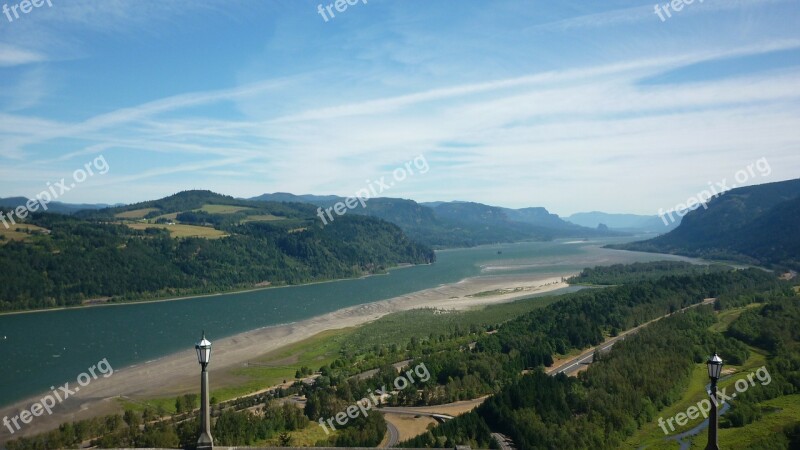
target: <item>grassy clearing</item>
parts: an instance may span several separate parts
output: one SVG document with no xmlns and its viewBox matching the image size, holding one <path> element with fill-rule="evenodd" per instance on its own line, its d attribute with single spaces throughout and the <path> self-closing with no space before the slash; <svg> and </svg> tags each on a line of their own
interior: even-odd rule
<svg viewBox="0 0 800 450">
<path fill-rule="evenodd" d="M 125 219 L 140 219 L 144 218 L 147 214 L 159 210 L 156 208 L 145 208 L 141 209 L 123 212 L 115 215 L 116 218 Z"/>
<path fill-rule="evenodd" d="M 307 339 L 275 351 L 249 362 L 250 366 L 231 370 L 227 375 L 231 376 L 238 381 L 230 386 L 213 390 L 212 395 L 220 401 L 223 401 L 280 384 L 285 380 L 289 381 L 294 380 L 296 371 L 304 366 L 308 367 L 316 371 L 322 366 L 333 362 L 339 355 L 342 339 L 349 334 L 353 332 L 352 328 L 325 331 Z"/>
<path fill-rule="evenodd" d="M 241 206 L 225 205 L 207 204 L 195 211 L 201 211 L 206 212 L 210 214 L 232 214 L 242 211 L 251 210 L 254 208 Z"/>
<path fill-rule="evenodd" d="M 164 219 L 173 221 L 177 220 L 177 215 L 180 213 L 170 213 L 168 214 L 164 214 L 156 217 L 152 220 Z"/>
<path fill-rule="evenodd" d="M 774 412 L 767 413 L 759 420 L 740 428 L 721 429 L 718 436 L 720 448 L 733 449 L 747 449 L 757 447 L 759 443 L 777 433 L 781 433 L 785 426 L 800 421 L 800 394 L 779 397 L 760 403 L 760 406 L 775 408 Z M 701 447 L 706 442 L 705 438 L 698 437 L 693 445 Z"/>
<path fill-rule="evenodd" d="M 260 215 L 255 215 L 249 216 L 241 222 L 269 221 L 281 221 L 287 219 L 284 217 L 275 216 L 270 214 L 264 214 Z"/>
<path fill-rule="evenodd" d="M 4 236 L 5 240 L 0 240 L 0 245 L 14 240 L 19 241 L 24 241 L 29 240 L 34 235 L 30 233 L 44 233 L 48 231 L 47 229 L 37 226 L 29 224 L 17 224 L 12 226 L 9 228 L 5 228 L 5 226 L 0 225 L 0 235 Z"/>
<path fill-rule="evenodd" d="M 718 322 L 709 328 L 712 332 L 722 333 L 726 331 L 732 322 L 739 318 L 743 312 L 749 309 L 762 307 L 763 305 L 758 303 L 754 303 L 744 307 L 727 310 L 720 312 L 717 317 Z"/>
<path fill-rule="evenodd" d="M 666 421 L 677 413 L 686 411 L 688 407 L 695 405 L 703 399 L 708 398 L 704 388 L 708 382 L 707 366 L 703 363 L 695 365 L 688 386 L 681 399 L 657 414 Z M 656 418 L 653 422 L 646 424 L 624 443 L 623 448 L 637 449 L 645 445 L 649 449 L 674 449 L 679 447 L 674 441 L 665 442 L 665 435 L 659 426 Z M 719 391 L 727 387 L 727 393 L 736 392 L 733 386 L 738 379 L 746 378 L 747 374 L 766 364 L 766 355 L 760 350 L 749 346 L 750 356 L 743 366 L 726 365 L 724 369 L 733 369 L 736 373 L 729 378 L 719 383 Z M 690 420 L 685 426 L 678 426 L 674 421 L 675 427 L 674 433 L 666 424 L 670 437 L 693 428 L 705 420 L 701 415 L 698 419 Z M 759 384 L 751 388 L 757 389 Z"/>
<path fill-rule="evenodd" d="M 418 309 L 391 314 L 357 328 L 345 341 L 346 347 L 358 349 L 369 349 L 375 346 L 388 346 L 394 344 L 401 346 L 408 344 L 412 338 L 426 338 L 431 335 L 448 334 L 457 327 L 469 329 L 472 325 L 481 327 L 499 324 L 534 310 L 549 305 L 561 299 L 557 296 L 546 296 L 520 300 L 510 303 L 488 306 L 483 308 L 467 311 L 448 311 L 429 309 Z"/>
<path fill-rule="evenodd" d="M 172 238 L 195 237 L 210 239 L 214 239 L 229 236 L 224 232 L 213 228 L 191 225 L 176 224 L 176 225 L 141 223 L 135 223 L 133 224 L 127 224 L 130 228 L 138 230 L 144 230 L 148 228 L 156 228 L 165 229 L 169 231 Z"/>
<path fill-rule="evenodd" d="M 166 414 L 172 414 L 176 413 L 175 398 L 160 398 L 137 401 L 124 398 L 118 398 L 117 400 L 124 410 L 132 410 L 139 413 L 143 412 L 146 408 L 150 408 L 156 411 L 162 412 Z"/>
<path fill-rule="evenodd" d="M 290 438 L 289 445 L 296 447 L 313 447 L 318 442 L 326 439 L 335 435 L 336 431 L 330 432 L 326 435 L 323 429 L 319 425 L 318 423 L 310 423 L 305 429 L 289 432 Z M 263 442 L 264 446 L 273 447 L 279 447 L 280 445 L 279 437 L 276 436 Z"/>
</svg>

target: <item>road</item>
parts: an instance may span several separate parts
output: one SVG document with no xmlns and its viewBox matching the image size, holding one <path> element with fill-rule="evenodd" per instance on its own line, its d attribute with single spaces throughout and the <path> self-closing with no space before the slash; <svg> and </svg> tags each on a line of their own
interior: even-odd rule
<svg viewBox="0 0 800 450">
<path fill-rule="evenodd" d="M 383 414 L 390 414 L 407 415 L 417 417 L 429 417 L 441 423 L 454 418 L 453 415 L 438 413 L 430 410 L 438 408 L 451 408 L 455 405 L 462 408 L 466 404 L 474 404 L 476 407 L 486 399 L 486 397 L 469 401 L 461 401 L 449 404 L 423 407 L 386 407 L 376 408 L 375 410 Z M 392 447 L 398 444 L 400 437 L 399 430 L 387 419 L 387 425 L 388 437 L 386 447 Z"/>
<path fill-rule="evenodd" d="M 431 417 L 439 422 L 443 422 L 454 418 L 454 416 L 426 411 L 424 411 L 414 407 L 384 407 L 376 409 L 376 410 L 384 414 L 388 413 L 405 415 L 422 416 Z M 429 407 L 421 407 L 424 408 L 431 408 Z"/>
<path fill-rule="evenodd" d="M 396 414 L 418 416 L 425 416 L 433 418 L 440 422 L 454 418 L 451 416 L 443 415 L 429 412 L 419 411 L 414 408 L 388 407 L 375 409 L 384 414 Z M 400 438 L 399 431 L 394 424 L 387 420 L 386 422 L 388 434 L 388 441 L 385 447 L 395 447 L 399 442 Z"/>
<path fill-rule="evenodd" d="M 393 447 L 399 444 L 399 430 L 392 423 L 387 421 L 386 423 L 387 425 L 388 437 L 388 441 L 385 447 Z"/>
<path fill-rule="evenodd" d="M 500 450 L 515 450 L 512 441 L 506 436 L 502 434 L 498 433 L 492 433 L 492 435 L 500 446 Z"/>
<path fill-rule="evenodd" d="M 674 313 L 671 313 L 650 321 L 626 331 L 615 337 L 610 338 L 601 344 L 590 348 L 584 351 L 576 357 L 546 371 L 550 375 L 561 373 L 568 375 L 573 374 L 586 364 L 590 364 L 596 351 L 605 352 L 609 351 L 614 344 L 637 332 L 643 328 Z M 431 417 L 440 422 L 451 420 L 453 416 L 431 412 L 431 407 L 383 407 L 375 410 L 385 414 L 389 413 Z M 389 435 L 387 447 L 397 446 L 399 439 L 399 433 L 394 425 L 387 421 L 387 426 Z M 513 442 L 508 437 L 498 433 L 492 433 L 493 437 L 497 440 L 502 450 L 514 450 Z M 694 307 L 711 304 L 717 299 L 709 298 L 697 304 L 691 305 L 675 312 L 682 312 Z"/>
<path fill-rule="evenodd" d="M 596 351 L 605 352 L 609 351 L 615 343 L 637 332 L 643 328 L 674 313 L 672 313 L 650 321 L 624 332 L 616 337 L 610 338 L 601 344 L 590 348 L 584 351 L 575 358 L 565 362 L 555 367 L 546 370 L 547 374 L 554 375 L 561 373 L 570 375 L 578 371 L 583 365 L 590 364 Z M 714 298 L 708 298 L 699 303 L 683 308 L 675 312 L 682 312 L 694 307 L 711 304 L 717 299 Z"/>
</svg>

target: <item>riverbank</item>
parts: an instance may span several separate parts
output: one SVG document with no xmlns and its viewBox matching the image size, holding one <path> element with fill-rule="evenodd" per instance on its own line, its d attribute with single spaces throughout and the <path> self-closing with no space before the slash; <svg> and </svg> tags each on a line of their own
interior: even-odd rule
<svg viewBox="0 0 800 450">
<path fill-rule="evenodd" d="M 262 356 L 326 331 L 358 326 L 395 312 L 427 307 L 460 310 L 493 304 L 509 302 L 523 298 L 560 289 L 569 286 L 561 280 L 574 274 L 565 273 L 560 275 L 546 278 L 535 275 L 504 277 L 477 277 L 376 302 L 346 308 L 291 324 L 261 328 L 218 340 L 209 335 L 214 347 L 210 371 L 214 388 L 225 387 L 226 380 L 234 380 L 224 374 Z M 4 427 L 0 433 L 0 441 L 39 433 L 56 428 L 59 424 L 120 411 L 120 397 L 132 400 L 174 396 L 196 390 L 198 366 L 194 349 L 188 346 L 184 351 L 145 363 L 123 368 L 115 368 L 113 376 L 95 380 L 54 408 L 54 415 L 38 417 L 12 435 Z M 39 395 L 0 410 L 0 417 L 13 417 L 40 399 Z"/>
<path fill-rule="evenodd" d="M 221 296 L 235 294 L 242 294 L 267 290 L 294 288 L 313 285 L 339 282 L 370 277 L 388 275 L 391 271 L 418 266 L 426 266 L 431 264 L 421 264 L 401 263 L 393 267 L 388 268 L 385 272 L 368 274 L 347 278 L 328 279 L 297 284 L 279 285 L 267 285 L 224 290 L 218 292 L 189 294 L 177 296 L 147 297 L 136 299 L 98 302 L 94 303 L 83 303 L 79 305 L 54 307 L 15 311 L 0 311 L 0 316 L 7 316 L 60 311 L 67 310 L 75 310 L 104 307 L 123 306 L 134 304 L 146 304 L 188 300 Z"/>
</svg>

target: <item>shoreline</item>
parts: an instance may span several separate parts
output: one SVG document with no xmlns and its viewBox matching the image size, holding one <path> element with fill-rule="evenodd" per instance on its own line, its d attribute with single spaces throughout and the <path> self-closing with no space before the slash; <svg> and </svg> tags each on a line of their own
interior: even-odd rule
<svg viewBox="0 0 800 450">
<path fill-rule="evenodd" d="M 270 326 L 248 331 L 214 341 L 215 354 L 209 369 L 213 379 L 218 380 L 215 389 L 237 384 L 235 378 L 229 372 L 267 354 L 309 338 L 322 332 L 359 326 L 396 312 L 429 307 L 454 310 L 463 310 L 495 304 L 506 303 L 568 287 L 563 279 L 576 273 L 570 272 L 546 277 L 539 275 L 525 275 L 494 277 L 475 277 L 375 302 L 352 306 L 311 318 L 287 324 Z M 118 398 L 133 400 L 175 396 L 196 391 L 197 362 L 194 348 L 185 350 L 143 363 L 114 369 L 113 375 L 108 378 L 100 378 L 82 388 L 79 394 L 55 406 L 53 415 L 38 417 L 13 435 L 5 428 L 0 429 L 0 442 L 24 436 L 29 436 L 55 429 L 62 423 L 115 413 L 122 410 Z M 0 416 L 13 417 L 40 399 L 45 393 L 0 408 Z M 482 292 L 504 290 L 511 292 L 477 297 L 468 297 Z"/>
<path fill-rule="evenodd" d="M 10 311 L 0 312 L 0 317 L 5 316 L 28 314 L 54 312 L 54 311 L 77 310 L 92 308 L 122 306 L 191 300 L 201 298 L 206 298 L 225 295 L 233 295 L 249 293 L 272 289 L 278 289 L 299 287 L 320 284 L 333 283 L 352 280 L 357 280 L 377 276 L 387 275 L 391 271 L 413 267 L 430 265 L 431 263 L 420 264 L 406 263 L 400 263 L 397 265 L 386 269 L 386 273 L 378 273 L 362 275 L 357 277 L 330 279 L 297 284 L 274 286 L 251 287 L 247 288 L 228 290 L 213 293 L 203 294 L 192 294 L 176 297 L 159 298 L 144 300 L 129 300 L 118 302 L 109 302 L 94 304 L 85 304 L 70 306 L 63 306 L 51 308 L 43 308 L 19 311 Z"/>
</svg>

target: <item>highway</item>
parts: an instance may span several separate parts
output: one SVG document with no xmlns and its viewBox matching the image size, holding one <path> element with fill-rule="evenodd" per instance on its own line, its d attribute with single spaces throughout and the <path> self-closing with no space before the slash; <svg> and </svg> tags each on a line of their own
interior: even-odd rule
<svg viewBox="0 0 800 450">
<path fill-rule="evenodd" d="M 599 350 L 601 353 L 609 351 L 616 343 L 657 321 L 676 313 L 680 313 L 697 306 L 711 304 L 717 299 L 709 298 L 697 304 L 691 305 L 675 312 L 650 321 L 624 332 L 617 336 L 608 339 L 603 343 L 583 351 L 576 357 L 546 370 L 549 375 L 555 375 L 561 373 L 568 375 L 576 373 L 581 367 L 592 363 L 595 352 Z M 401 414 L 432 417 L 439 422 L 450 420 L 453 416 L 425 411 L 420 409 L 430 409 L 431 407 L 418 408 L 414 407 L 385 407 L 375 409 L 382 413 Z M 396 427 L 387 420 L 387 426 L 389 435 L 387 447 L 393 447 L 399 443 L 399 433 Z M 497 440 L 502 450 L 515 450 L 513 443 L 507 436 L 498 433 L 492 433 L 493 437 Z"/>
<path fill-rule="evenodd" d="M 637 332 L 643 328 L 674 313 L 671 313 L 645 323 L 629 330 L 615 337 L 607 339 L 604 343 L 590 348 L 584 351 L 575 358 L 565 362 L 555 367 L 546 370 L 547 374 L 554 375 L 561 373 L 568 375 L 575 373 L 584 365 L 591 364 L 594 354 L 598 350 L 602 353 L 610 350 L 614 344 Z M 708 298 L 697 304 L 691 305 L 680 310 L 676 311 L 676 314 L 698 306 L 711 304 L 717 299 L 713 298 Z"/>
</svg>

